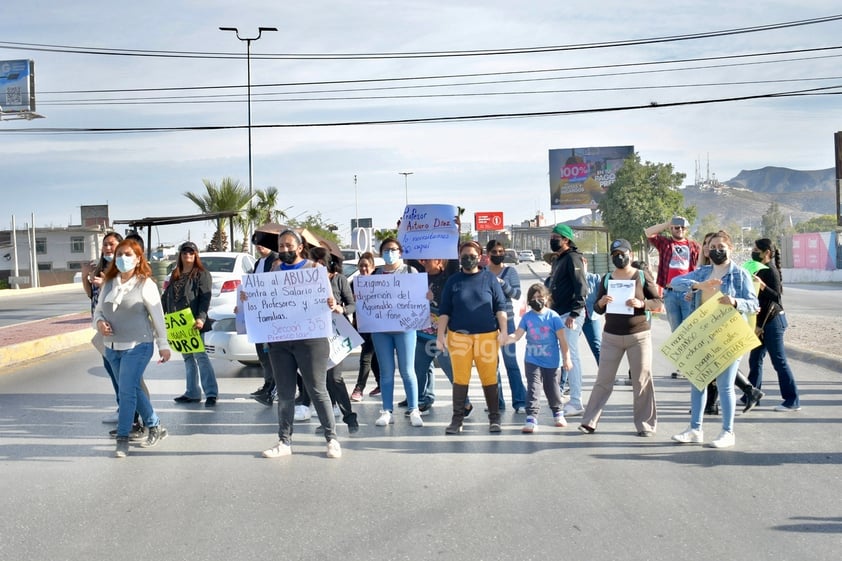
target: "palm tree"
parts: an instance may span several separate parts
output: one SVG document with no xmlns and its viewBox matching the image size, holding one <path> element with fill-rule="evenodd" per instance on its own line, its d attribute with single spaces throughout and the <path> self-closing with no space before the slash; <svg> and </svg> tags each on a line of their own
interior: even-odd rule
<svg viewBox="0 0 842 561">
<path fill-rule="evenodd" d="M 235 219 L 235 224 L 243 234 L 242 251 L 249 252 L 248 239 L 250 231 L 253 226 L 259 226 L 268 222 L 274 222 L 279 223 L 288 217 L 285 212 L 276 208 L 278 203 L 278 189 L 274 187 L 269 187 L 265 190 L 257 190 L 255 194 L 257 201 L 252 203 L 242 214 Z"/>
<path fill-rule="evenodd" d="M 247 190 L 241 185 L 239 181 L 229 177 L 225 177 L 218 186 L 213 182 L 207 179 L 202 180 L 206 190 L 205 195 L 188 192 L 182 194 L 196 204 L 202 213 L 208 213 L 228 211 L 242 211 L 248 204 L 250 198 Z M 228 245 L 226 236 L 224 231 L 227 224 L 227 219 L 216 220 L 217 230 L 208 246 L 207 251 L 226 251 Z"/>
</svg>

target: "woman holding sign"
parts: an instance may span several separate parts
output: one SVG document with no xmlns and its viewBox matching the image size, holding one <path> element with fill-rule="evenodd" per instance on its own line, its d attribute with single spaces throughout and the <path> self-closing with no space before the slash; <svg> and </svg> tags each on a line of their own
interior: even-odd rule
<svg viewBox="0 0 842 561">
<path fill-rule="evenodd" d="M 211 322 L 207 316 L 212 296 L 212 277 L 202 264 L 197 247 L 193 242 L 187 241 L 180 246 L 177 264 L 171 274 L 169 282 L 161 297 L 165 314 L 171 314 L 190 309 L 193 319 L 193 336 L 172 342 L 176 350 L 182 353 L 186 371 L 186 392 L 173 400 L 177 403 L 192 403 L 200 401 L 203 389 L 206 397 L 205 407 L 215 407 L 218 395 L 218 385 L 213 367 L 207 354 L 202 345 L 202 350 L 195 349 L 205 331 L 209 330 Z M 201 378 L 201 388 L 198 386 Z"/>
<path fill-rule="evenodd" d="M 97 306 L 93 318 L 94 327 L 103 337 L 105 356 L 117 378 L 119 390 L 119 405 L 115 457 L 122 458 L 128 456 L 129 434 L 136 409 L 141 416 L 148 431 L 147 439 L 142 443 L 141 447 L 154 447 L 167 436 L 167 431 L 161 424 L 148 397 L 141 388 L 142 376 L 153 354 L 154 342 L 158 345 L 160 362 L 169 361 L 170 353 L 160 296 L 149 265 L 139 245 L 134 240 L 123 240 L 115 250 L 115 257 L 105 273 Z"/>
<path fill-rule="evenodd" d="M 694 290 L 694 309 L 711 298 L 716 298 L 721 305 L 734 307 L 744 316 L 756 313 L 759 307 L 751 276 L 746 270 L 731 261 L 733 245 L 730 235 L 724 231 L 719 231 L 711 239 L 708 245 L 711 264 L 700 267 L 687 274 L 674 278 L 671 283 L 674 289 L 683 292 Z M 736 402 L 734 388 L 734 384 L 741 359 L 737 358 L 716 379 L 721 404 L 722 422 L 722 432 L 709 444 L 716 449 L 735 446 L 735 437 L 733 429 Z M 672 440 L 681 443 L 702 443 L 704 439 L 702 424 L 706 392 L 691 385 L 691 415 L 690 426 L 683 432 L 673 436 Z"/>
</svg>

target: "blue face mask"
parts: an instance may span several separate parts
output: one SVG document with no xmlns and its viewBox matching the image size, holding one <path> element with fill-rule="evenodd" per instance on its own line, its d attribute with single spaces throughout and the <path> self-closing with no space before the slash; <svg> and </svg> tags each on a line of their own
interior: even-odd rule
<svg viewBox="0 0 842 561">
<path fill-rule="evenodd" d="M 136 266 L 137 261 L 134 256 L 120 256 L 116 258 L 116 266 L 121 273 L 127 273 L 134 270 Z"/>
<path fill-rule="evenodd" d="M 107 263 L 113 261 L 114 257 L 114 255 L 113 254 L 107 255 L 103 254 L 103 257 Z"/>
<path fill-rule="evenodd" d="M 394 248 L 393 250 L 389 250 L 385 252 L 382 256 L 386 264 L 393 264 L 397 262 L 400 258 L 400 252 Z"/>
</svg>

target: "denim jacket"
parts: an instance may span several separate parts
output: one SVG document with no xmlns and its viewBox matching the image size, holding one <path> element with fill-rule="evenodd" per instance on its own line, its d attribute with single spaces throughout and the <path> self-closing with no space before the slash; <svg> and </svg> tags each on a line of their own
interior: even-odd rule
<svg viewBox="0 0 842 561">
<path fill-rule="evenodd" d="M 759 309 L 759 303 L 755 293 L 752 279 L 747 270 L 730 261 L 728 271 L 722 276 L 720 290 L 723 294 L 736 298 L 736 309 L 744 316 L 757 313 Z M 713 269 L 713 265 L 704 265 L 686 274 L 674 278 L 671 282 L 672 289 L 682 292 L 689 291 L 694 283 L 702 282 L 710 278 Z M 699 292 L 694 296 L 693 309 L 698 308 L 701 303 Z"/>
</svg>

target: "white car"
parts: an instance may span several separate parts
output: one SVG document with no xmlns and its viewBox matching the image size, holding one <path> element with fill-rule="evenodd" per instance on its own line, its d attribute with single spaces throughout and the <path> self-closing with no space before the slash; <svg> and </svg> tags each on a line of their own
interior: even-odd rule
<svg viewBox="0 0 842 561">
<path fill-rule="evenodd" d="M 518 254 L 518 258 L 520 262 L 535 262 L 535 257 L 534 253 L 530 250 L 521 250 Z"/>
<path fill-rule="evenodd" d="M 260 364 L 254 344 L 249 342 L 245 334 L 237 334 L 236 329 L 236 323 L 234 315 L 230 315 L 217 317 L 210 331 L 204 333 L 204 342 L 206 351 L 209 357 L 239 362 L 248 366 L 256 366 Z"/>
<path fill-rule="evenodd" d="M 237 304 L 236 299 L 237 288 L 240 284 L 242 276 L 252 272 L 255 265 L 255 260 L 250 254 L 233 252 L 208 252 L 199 254 L 203 266 L 212 274 L 212 297 L 208 315 L 214 318 L 223 317 L 233 314 L 234 308 Z M 164 283 L 164 289 L 169 282 L 169 274 Z"/>
</svg>

